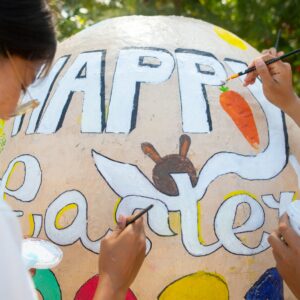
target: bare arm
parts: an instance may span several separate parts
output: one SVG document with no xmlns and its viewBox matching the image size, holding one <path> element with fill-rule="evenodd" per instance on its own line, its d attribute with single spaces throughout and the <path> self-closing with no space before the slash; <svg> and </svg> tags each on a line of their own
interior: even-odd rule
<svg viewBox="0 0 300 300">
<path fill-rule="evenodd" d="M 125 227 L 126 220 L 123 216 L 119 222 L 118 228 L 109 236 L 102 240 L 101 245 L 101 249 L 99 257 L 99 274 L 101 279 L 94 297 L 95 300 L 105 300 L 109 299 L 114 300 L 124 300 L 128 289 L 137 275 L 145 257 L 146 245 L 146 239 L 143 224 L 143 218 L 140 218 L 130 225 Z"/>
<path fill-rule="evenodd" d="M 296 95 L 295 94 L 295 99 L 291 101 L 291 103 L 289 107 L 287 108 L 285 112 L 294 120 L 296 124 L 300 127 L 300 98 Z"/>
<path fill-rule="evenodd" d="M 112 285 L 112 283 L 106 280 L 101 280 L 101 284 L 100 282 L 98 286 L 94 298 L 94 300 L 105 300 L 109 299 L 114 300 L 125 300 L 127 290 L 116 290 Z"/>
</svg>

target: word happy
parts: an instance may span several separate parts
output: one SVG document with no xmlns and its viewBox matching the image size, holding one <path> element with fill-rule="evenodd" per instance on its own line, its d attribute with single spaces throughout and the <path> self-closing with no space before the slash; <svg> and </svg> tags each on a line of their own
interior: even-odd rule
<svg viewBox="0 0 300 300">
<path fill-rule="evenodd" d="M 216 86 L 223 85 L 228 76 L 222 63 L 212 53 L 190 49 L 176 49 L 174 54 L 165 49 L 155 48 L 126 48 L 120 50 L 114 73 L 108 112 L 106 120 L 105 95 L 105 84 L 106 50 L 84 52 L 78 55 L 73 62 L 69 63 L 66 70 L 66 65 L 70 60 L 70 56 L 64 56 L 58 59 L 45 79 L 40 79 L 30 87 L 30 94 L 40 101 L 40 105 L 32 113 L 26 132 L 28 134 L 38 133 L 43 134 L 52 134 L 58 131 L 62 126 L 69 106 L 74 94 L 78 92 L 83 93 L 83 102 L 81 124 L 81 133 L 130 133 L 136 126 L 138 107 L 139 95 L 142 84 L 159 84 L 169 80 L 176 66 L 178 72 L 181 110 L 183 131 L 189 133 L 207 133 L 212 131 L 212 124 L 208 100 L 205 85 Z M 23 119 L 21 116 L 16 118 L 12 133 L 13 137 L 19 132 L 22 126 Z M 63 72 L 55 91 L 53 89 L 56 80 Z M 223 60 L 229 67 L 233 61 L 229 59 Z M 25 95 L 23 103 L 32 99 Z M 243 69 L 247 66 L 240 62 Z"/>
</svg>

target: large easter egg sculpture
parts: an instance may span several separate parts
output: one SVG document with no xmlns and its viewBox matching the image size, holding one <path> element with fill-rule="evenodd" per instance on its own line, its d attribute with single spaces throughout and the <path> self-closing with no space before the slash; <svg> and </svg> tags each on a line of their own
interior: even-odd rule
<svg viewBox="0 0 300 300">
<path fill-rule="evenodd" d="M 55 61 L 48 75 L 31 86 L 30 92 L 41 104 L 31 114 L 8 121 L 0 137 L 6 136 L 6 143 L 1 153 L 1 196 L 12 206 L 23 227 L 24 235 L 45 238 L 60 246 L 65 254 L 62 263 L 52 270 L 38 271 L 34 278 L 37 288 L 44 299 L 91 299 L 97 283 L 98 254 L 101 240 L 114 225 L 119 214 L 128 215 L 139 209 L 154 205 L 146 217 L 147 257 L 139 275 L 127 295 L 127 299 L 151 300 L 242 299 L 280 299 L 292 297 L 280 278 L 267 240 L 270 232 L 276 228 L 279 215 L 284 211 L 287 204 L 297 197 L 300 152 L 297 143 L 298 128 L 264 97 L 260 80 L 245 89 L 242 84 L 243 77 L 231 81 L 224 86 L 227 77 L 244 69 L 258 53 L 247 43 L 225 30 L 199 20 L 177 17 L 124 17 L 104 21 L 83 31 L 60 44 Z M 30 100 L 27 94 L 22 102 Z"/>
</svg>

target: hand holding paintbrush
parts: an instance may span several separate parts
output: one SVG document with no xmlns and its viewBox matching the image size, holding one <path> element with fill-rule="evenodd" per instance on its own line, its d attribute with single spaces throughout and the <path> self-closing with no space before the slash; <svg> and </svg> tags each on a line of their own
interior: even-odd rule
<svg viewBox="0 0 300 300">
<path fill-rule="evenodd" d="M 143 221 L 141 217 L 145 210 L 142 210 L 142 212 L 128 218 L 123 216 L 118 219 L 118 226 L 112 233 L 101 240 L 101 244 L 99 260 L 99 274 L 101 278 L 101 283 L 98 287 L 95 295 L 93 299 L 117 299 L 125 299 L 127 291 L 137 275 L 142 264 L 145 258 L 146 248 L 146 237 L 144 232 Z M 152 207 L 148 207 L 147 211 Z M 127 226 L 129 222 L 131 226 Z"/>
<path fill-rule="evenodd" d="M 300 49 L 297 49 L 295 50 L 277 57 L 270 57 L 270 58 L 265 60 L 265 64 L 268 65 L 269 65 L 273 64 L 290 56 L 300 53 Z M 249 68 L 236 74 L 231 75 L 228 79 L 227 77 L 227 81 L 237 78 L 240 76 L 255 72 L 256 70 L 256 66 L 252 64 L 252 65 L 249 66 Z M 264 57 L 266 57 L 265 55 Z"/>
<path fill-rule="evenodd" d="M 150 205 L 144 209 L 143 209 L 138 213 L 137 214 L 130 217 L 126 220 L 126 226 L 127 226 L 133 223 L 138 219 L 144 215 L 146 213 L 152 208 L 153 208 L 153 204 Z"/>
<path fill-rule="evenodd" d="M 292 73 L 290 64 L 282 61 L 283 56 L 277 57 L 268 54 L 254 60 L 250 65 L 251 69 L 256 68 L 249 72 L 248 72 L 244 82 L 244 87 L 255 82 L 259 75 L 262 81 L 264 94 L 269 101 L 286 113 L 300 126 L 300 100 L 293 90 Z M 299 53 L 300 49 L 298 49 L 292 52 L 294 54 Z M 292 53 L 288 53 L 285 57 L 290 56 Z"/>
</svg>

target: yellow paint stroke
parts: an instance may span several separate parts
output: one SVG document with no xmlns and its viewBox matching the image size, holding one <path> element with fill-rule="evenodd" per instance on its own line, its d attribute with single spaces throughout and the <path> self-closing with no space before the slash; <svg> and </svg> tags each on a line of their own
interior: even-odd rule
<svg viewBox="0 0 300 300">
<path fill-rule="evenodd" d="M 113 213 L 113 218 L 116 225 L 117 223 L 117 210 L 120 203 L 122 199 L 120 196 L 116 202 L 114 206 Z"/>
<path fill-rule="evenodd" d="M 247 48 L 248 48 L 246 43 L 238 37 L 232 33 L 220 27 L 214 26 L 214 30 L 217 35 L 222 39 L 229 44 L 242 50 L 247 50 Z"/>
<path fill-rule="evenodd" d="M 78 208 L 77 204 L 73 203 L 72 203 L 70 204 L 69 204 L 62 208 L 57 214 L 55 220 L 55 227 L 58 229 L 62 229 L 66 227 L 62 225 L 61 224 L 61 219 L 66 212 L 71 210 L 74 209 L 78 209 Z"/>
<path fill-rule="evenodd" d="M 7 178 L 7 180 L 5 186 L 8 190 L 9 182 L 10 184 L 11 177 L 15 171 L 17 167 L 21 164 L 24 164 L 21 162 L 16 162 L 13 166 Z M 3 198 L 6 202 L 7 197 L 6 193 L 5 192 Z"/>
<path fill-rule="evenodd" d="M 201 271 L 184 277 L 179 279 L 171 284 L 165 288 L 158 298 L 160 300 L 173 300 L 177 299 L 184 300 L 197 300 L 201 299 L 210 300 L 229 300 L 229 292 L 227 284 L 224 278 L 220 275 L 216 273 L 210 273 Z"/>
<path fill-rule="evenodd" d="M 180 212 L 169 212 L 169 224 L 172 231 L 178 234 L 181 232 L 181 223 Z M 199 242 L 201 242 L 201 244 L 205 245 L 205 242 L 202 235 L 201 216 L 201 206 L 200 201 L 198 201 L 197 206 L 197 210 L 198 216 L 197 220 L 198 236 Z"/>
<path fill-rule="evenodd" d="M 28 217 L 29 217 L 29 230 L 28 237 L 32 237 L 34 233 L 35 228 L 34 217 L 33 219 L 33 214 L 30 213 Z"/>
<path fill-rule="evenodd" d="M 245 244 L 247 244 L 248 240 L 247 237 L 239 237 L 240 241 L 241 241 Z"/>
<path fill-rule="evenodd" d="M 3 151 L 6 144 L 6 135 L 4 129 L 5 125 L 5 121 L 1 119 L 0 120 L 0 154 Z"/>
<path fill-rule="evenodd" d="M 298 195 L 297 192 L 295 192 L 292 199 L 292 202 L 296 201 L 298 199 Z"/>
<path fill-rule="evenodd" d="M 258 201 L 257 198 L 258 197 L 253 194 L 244 190 L 236 190 L 238 191 L 234 191 L 228 194 L 224 197 L 224 201 L 225 201 L 234 196 L 241 195 L 247 195 L 256 200 L 257 201 Z"/>
<path fill-rule="evenodd" d="M 170 227 L 172 230 L 174 232 L 178 234 L 181 232 L 181 227 L 180 216 L 180 212 L 169 212 L 169 221 Z"/>
<path fill-rule="evenodd" d="M 105 105 L 105 121 L 109 120 L 108 119 L 109 111 L 109 105 L 107 102 Z"/>
<path fill-rule="evenodd" d="M 197 203 L 197 210 L 198 216 L 197 220 L 198 232 L 198 238 L 200 243 L 204 245 L 205 245 L 205 241 L 204 241 L 202 233 L 201 218 L 201 204 L 199 200 Z"/>
<path fill-rule="evenodd" d="M 256 262 L 256 258 L 254 257 L 247 257 L 246 260 L 247 260 L 247 264 L 250 266 L 255 264 Z"/>
</svg>

